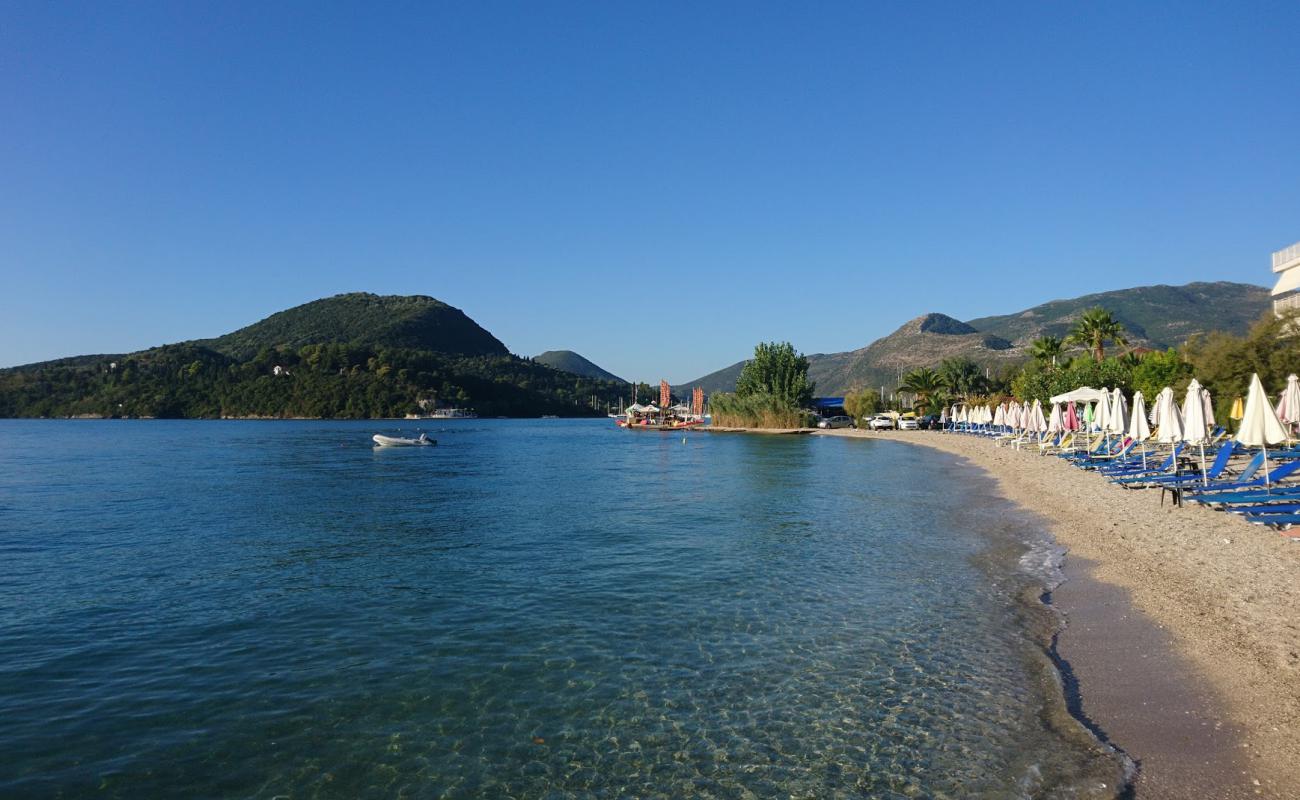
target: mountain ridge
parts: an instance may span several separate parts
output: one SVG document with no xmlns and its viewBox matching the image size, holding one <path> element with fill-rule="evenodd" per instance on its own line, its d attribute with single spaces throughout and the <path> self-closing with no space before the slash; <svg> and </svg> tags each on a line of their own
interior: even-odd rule
<svg viewBox="0 0 1300 800">
<path fill-rule="evenodd" d="M 364 292 L 351 292 L 315 300 L 277 312 L 249 325 L 218 337 L 189 342 L 241 360 L 250 358 L 265 347 L 286 347 L 294 349 L 311 344 L 353 344 L 415 349 L 459 355 L 503 355 L 508 353 L 506 346 L 457 308 L 426 295 L 380 295 Z"/>
<path fill-rule="evenodd" d="M 1045 335 L 1065 336 L 1082 310 L 1099 305 L 1113 313 L 1125 326 L 1131 345 L 1159 349 L 1182 345 L 1190 336 L 1219 330 L 1241 335 L 1272 306 L 1268 288 L 1256 285 L 1223 281 L 1191 283 L 1180 286 L 1160 284 L 1052 300 L 1011 314 L 980 317 L 964 322 L 935 311 L 913 318 L 889 334 L 853 351 L 808 354 L 810 379 L 815 382 L 818 396 L 832 396 L 861 388 L 896 387 L 901 374 L 920 367 L 932 367 L 945 358 L 966 357 L 993 370 L 1028 360 L 1031 341 Z M 699 385 L 708 393 L 734 390 L 735 382 L 746 361 L 741 361 L 680 385 L 680 389 Z"/>
<path fill-rule="evenodd" d="M 533 357 L 533 361 L 565 372 L 595 379 L 623 383 L 628 383 L 624 379 L 607 371 L 575 351 L 569 350 L 550 350 Z"/>
</svg>

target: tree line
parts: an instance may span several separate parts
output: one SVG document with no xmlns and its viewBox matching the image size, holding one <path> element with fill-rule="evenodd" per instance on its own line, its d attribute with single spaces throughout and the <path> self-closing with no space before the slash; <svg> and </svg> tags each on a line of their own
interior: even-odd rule
<svg viewBox="0 0 1300 800">
<path fill-rule="evenodd" d="M 1235 398 L 1244 396 L 1251 373 L 1258 373 L 1269 392 L 1280 392 L 1289 374 L 1300 371 L 1300 330 L 1294 317 L 1280 319 L 1269 313 L 1242 336 L 1219 332 L 1191 337 L 1182 347 L 1159 351 L 1129 349 L 1107 355 L 1107 347 L 1124 348 L 1129 344 L 1124 326 L 1102 307 L 1085 310 L 1067 337 L 1042 336 L 1029 347 L 1030 359 L 1022 365 L 989 371 L 967 358 L 955 358 L 905 374 L 898 389 L 914 398 L 913 407 L 921 413 L 935 413 L 955 403 L 996 403 L 1009 399 L 1048 402 L 1050 397 L 1083 386 L 1119 388 L 1126 393 L 1141 391 L 1149 398 L 1168 385 L 1181 394 L 1194 376 L 1211 391 L 1216 403 L 1216 416 L 1225 420 Z M 845 399 L 846 412 L 863 417 L 887 409 L 887 405 L 875 391 L 851 392 Z"/>
<path fill-rule="evenodd" d="M 295 348 L 262 348 L 253 358 L 241 360 L 192 343 L 157 348 L 126 356 L 69 360 L 0 371 L 0 417 L 58 417 L 77 416 L 187 418 L 251 417 L 365 418 L 396 417 L 419 412 L 421 399 L 442 406 L 468 406 L 485 416 L 598 416 L 626 394 L 626 385 L 582 377 L 510 355 L 455 356 L 431 351 L 343 344 L 316 344 Z"/>
</svg>

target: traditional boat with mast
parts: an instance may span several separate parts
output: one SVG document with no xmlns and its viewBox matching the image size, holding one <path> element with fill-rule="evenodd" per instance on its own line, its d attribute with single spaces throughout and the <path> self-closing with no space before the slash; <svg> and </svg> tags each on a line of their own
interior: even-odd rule
<svg viewBox="0 0 1300 800">
<path fill-rule="evenodd" d="M 636 430 L 651 430 L 670 431 L 683 430 L 704 425 L 703 404 L 703 391 L 698 387 L 693 390 L 693 402 L 691 406 L 671 403 L 671 389 L 665 380 L 660 383 L 660 403 L 644 405 L 635 402 L 626 408 L 622 417 L 615 417 L 618 427 Z"/>
</svg>

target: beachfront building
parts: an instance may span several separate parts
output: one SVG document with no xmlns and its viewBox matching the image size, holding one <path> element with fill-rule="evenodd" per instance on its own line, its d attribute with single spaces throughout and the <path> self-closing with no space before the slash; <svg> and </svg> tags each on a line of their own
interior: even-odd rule
<svg viewBox="0 0 1300 800">
<path fill-rule="evenodd" d="M 1300 242 L 1272 254 L 1272 264 L 1273 272 L 1278 274 L 1278 280 L 1272 292 L 1275 313 L 1279 316 L 1288 311 L 1300 311 Z"/>
</svg>

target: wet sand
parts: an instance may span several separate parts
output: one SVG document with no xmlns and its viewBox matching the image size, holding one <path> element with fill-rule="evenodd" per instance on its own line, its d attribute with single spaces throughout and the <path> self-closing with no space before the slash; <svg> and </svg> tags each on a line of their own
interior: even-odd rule
<svg viewBox="0 0 1300 800">
<path fill-rule="evenodd" d="M 1300 543 L 1223 513 L 1202 508 L 1161 506 L 1158 492 L 1124 490 L 1053 457 L 995 447 L 990 440 L 932 432 L 818 431 L 818 434 L 889 440 L 937 448 L 992 473 L 1005 497 L 1047 518 L 1057 541 L 1068 549 L 1065 583 L 1048 598 L 1067 618 L 1056 645 L 1072 710 L 1100 736 L 1138 763 L 1137 798 L 1300 798 Z"/>
</svg>

